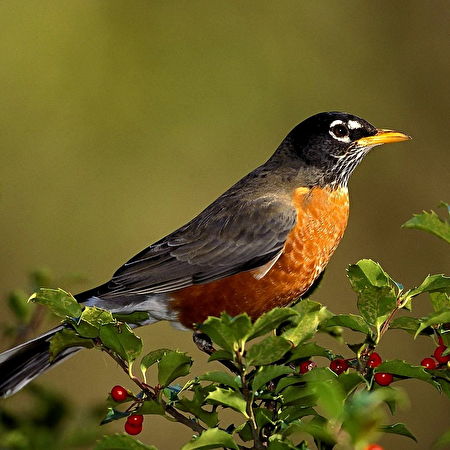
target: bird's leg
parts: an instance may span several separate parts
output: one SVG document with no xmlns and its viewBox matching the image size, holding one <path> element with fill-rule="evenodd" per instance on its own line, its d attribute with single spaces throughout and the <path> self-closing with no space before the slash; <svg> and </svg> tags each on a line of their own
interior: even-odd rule
<svg viewBox="0 0 450 450">
<path fill-rule="evenodd" d="M 211 339 L 204 333 L 198 331 L 194 331 L 193 336 L 193 340 L 199 350 L 209 355 L 211 355 L 216 352 L 216 350 L 213 345 Z M 236 374 L 240 373 L 234 363 L 228 360 L 217 360 L 219 362 L 231 371 Z"/>
<path fill-rule="evenodd" d="M 193 340 L 199 350 L 209 355 L 213 354 L 216 351 L 212 344 L 212 342 L 210 338 L 204 333 L 202 333 L 198 331 L 194 331 L 193 336 Z"/>
</svg>

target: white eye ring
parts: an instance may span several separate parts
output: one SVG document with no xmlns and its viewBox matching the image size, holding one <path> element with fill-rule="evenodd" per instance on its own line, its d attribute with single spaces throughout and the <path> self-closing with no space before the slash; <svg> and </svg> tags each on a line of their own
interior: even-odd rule
<svg viewBox="0 0 450 450">
<path fill-rule="evenodd" d="M 337 136 L 333 130 L 337 125 L 340 125 L 344 127 L 347 131 L 348 133 L 348 129 L 347 124 L 340 120 L 335 120 L 330 124 L 329 133 L 333 138 L 341 142 L 347 143 L 351 142 L 350 138 L 349 133 L 347 135 L 343 136 Z"/>
</svg>

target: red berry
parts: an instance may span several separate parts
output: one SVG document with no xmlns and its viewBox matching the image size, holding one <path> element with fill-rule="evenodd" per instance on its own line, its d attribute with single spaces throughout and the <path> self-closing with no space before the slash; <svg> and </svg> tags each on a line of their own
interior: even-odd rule
<svg viewBox="0 0 450 450">
<path fill-rule="evenodd" d="M 342 373 L 347 370 L 349 366 L 347 361 L 343 359 L 336 359 L 332 361 L 331 361 L 329 366 L 331 370 L 337 374 L 338 375 Z"/>
<path fill-rule="evenodd" d="M 128 415 L 127 422 L 129 423 L 136 426 L 138 425 L 142 425 L 144 419 L 143 415 L 137 414 L 133 414 L 129 416 Z"/>
<path fill-rule="evenodd" d="M 142 424 L 136 425 L 126 422 L 124 428 L 127 433 L 131 435 L 135 435 L 139 434 L 142 430 Z"/>
<path fill-rule="evenodd" d="M 377 444 L 370 444 L 364 449 L 367 450 L 384 450 L 383 447 Z"/>
<path fill-rule="evenodd" d="M 370 354 L 368 359 L 367 362 L 367 367 L 372 368 L 378 367 L 382 362 L 382 358 L 380 356 L 377 352 L 374 352 Z"/>
<path fill-rule="evenodd" d="M 380 385 L 382 386 L 386 386 L 390 385 L 393 381 L 393 375 L 389 373 L 387 373 L 379 372 L 374 375 L 375 382 Z"/>
<path fill-rule="evenodd" d="M 123 387 L 119 385 L 117 385 L 112 388 L 111 393 L 110 393 L 113 400 L 117 402 L 121 402 L 125 400 L 128 396 L 128 394 L 127 390 Z"/>
<path fill-rule="evenodd" d="M 438 341 L 439 345 L 445 345 L 443 339 L 441 335 L 438 335 Z"/>
<path fill-rule="evenodd" d="M 314 361 L 310 360 L 308 360 L 300 363 L 299 368 L 300 373 L 303 374 L 308 372 L 315 368 L 317 365 Z"/>
<path fill-rule="evenodd" d="M 438 364 L 436 362 L 433 358 L 429 357 L 425 358 L 421 361 L 421 366 L 422 366 L 426 369 L 431 370 L 436 369 Z"/>
<path fill-rule="evenodd" d="M 447 363 L 449 360 L 450 362 L 450 355 L 447 355 L 443 356 L 444 351 L 446 351 L 447 347 L 444 345 L 439 345 L 435 350 L 433 356 L 434 354 L 434 358 L 440 363 Z"/>
</svg>

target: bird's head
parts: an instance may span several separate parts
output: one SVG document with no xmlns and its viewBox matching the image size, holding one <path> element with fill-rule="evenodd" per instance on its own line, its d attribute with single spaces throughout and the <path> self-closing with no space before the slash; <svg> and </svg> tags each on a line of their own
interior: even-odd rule
<svg viewBox="0 0 450 450">
<path fill-rule="evenodd" d="M 310 167 L 321 184 L 340 186 L 346 186 L 349 176 L 367 153 L 374 147 L 382 144 L 403 141 L 411 138 L 400 132 L 383 129 L 378 129 L 362 118 L 343 112 L 323 112 L 310 117 L 299 124 L 289 133 L 284 142 L 292 156 L 299 159 L 305 167 Z"/>
</svg>

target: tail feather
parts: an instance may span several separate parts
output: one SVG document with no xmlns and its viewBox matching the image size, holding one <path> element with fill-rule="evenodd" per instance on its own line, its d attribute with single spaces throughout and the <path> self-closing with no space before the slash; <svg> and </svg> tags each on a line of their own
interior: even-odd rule
<svg viewBox="0 0 450 450">
<path fill-rule="evenodd" d="M 61 352 L 54 360 L 50 361 L 49 346 L 49 342 L 52 336 L 63 328 L 59 326 L 36 338 L 4 352 L 0 354 L 0 398 L 5 398 L 15 393 L 43 372 L 48 370 L 80 349 L 78 348 L 70 348 Z"/>
</svg>

